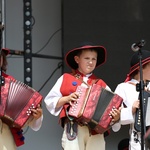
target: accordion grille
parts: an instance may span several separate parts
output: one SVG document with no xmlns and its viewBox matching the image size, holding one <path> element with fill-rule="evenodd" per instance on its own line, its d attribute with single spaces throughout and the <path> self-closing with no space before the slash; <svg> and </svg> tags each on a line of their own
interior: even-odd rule
<svg viewBox="0 0 150 150">
<path fill-rule="evenodd" d="M 19 81 L 11 81 L 10 83 L 9 90 L 8 94 L 6 107 L 5 110 L 5 116 L 9 116 L 12 120 L 15 120 L 20 113 L 27 104 L 30 99 L 34 93 L 36 91 L 27 85 Z"/>
</svg>

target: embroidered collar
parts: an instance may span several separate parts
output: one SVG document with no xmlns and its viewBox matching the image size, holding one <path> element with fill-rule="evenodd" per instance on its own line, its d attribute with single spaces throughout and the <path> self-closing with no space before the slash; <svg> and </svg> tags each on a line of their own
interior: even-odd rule
<svg viewBox="0 0 150 150">
<path fill-rule="evenodd" d="M 79 76 L 84 77 L 88 77 L 92 76 L 93 73 L 88 73 L 90 74 L 85 75 L 78 70 L 75 71 L 76 75 L 76 76 L 81 77 Z"/>
</svg>

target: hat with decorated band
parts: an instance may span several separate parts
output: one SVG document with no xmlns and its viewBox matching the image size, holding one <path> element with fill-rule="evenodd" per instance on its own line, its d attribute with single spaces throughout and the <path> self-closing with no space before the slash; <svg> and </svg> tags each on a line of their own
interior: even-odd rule
<svg viewBox="0 0 150 150">
<path fill-rule="evenodd" d="M 5 54 L 7 56 L 10 52 L 10 50 L 6 48 L 2 48 L 2 50 Z"/>
<path fill-rule="evenodd" d="M 139 51 L 138 51 L 134 53 L 131 59 L 130 64 L 130 68 L 129 72 L 127 76 L 128 80 L 127 78 L 125 81 L 129 81 L 132 74 L 133 73 L 139 69 L 140 68 L 140 64 L 138 63 L 140 63 L 139 58 Z M 150 62 L 150 51 L 146 50 L 141 50 L 141 60 L 142 66 L 143 66 L 148 63 Z"/>
<path fill-rule="evenodd" d="M 98 45 L 94 45 L 93 43 L 89 42 L 85 42 L 83 43 L 79 46 L 71 50 L 66 54 L 65 59 L 66 62 L 69 67 L 73 69 L 77 69 L 78 67 L 78 65 L 75 60 L 74 57 L 75 56 L 77 55 L 79 51 L 89 49 L 93 49 L 97 51 L 97 55 L 98 54 L 96 67 L 98 67 L 103 64 L 105 63 L 106 59 L 106 48 L 102 46 Z"/>
</svg>

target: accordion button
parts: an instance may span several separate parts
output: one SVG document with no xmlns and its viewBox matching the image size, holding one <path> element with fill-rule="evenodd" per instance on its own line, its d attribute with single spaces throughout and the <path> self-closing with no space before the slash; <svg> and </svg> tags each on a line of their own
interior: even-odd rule
<svg viewBox="0 0 150 150">
<path fill-rule="evenodd" d="M 31 110 L 28 110 L 27 113 L 27 115 L 30 115 L 31 114 Z"/>
</svg>

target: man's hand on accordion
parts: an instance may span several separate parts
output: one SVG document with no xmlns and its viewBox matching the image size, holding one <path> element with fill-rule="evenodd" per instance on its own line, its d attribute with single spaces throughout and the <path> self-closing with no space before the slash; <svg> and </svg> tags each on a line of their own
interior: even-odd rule
<svg viewBox="0 0 150 150">
<path fill-rule="evenodd" d="M 79 94 L 76 92 L 71 93 L 68 97 L 68 102 L 71 106 L 74 102 L 77 102 L 75 101 L 79 98 Z"/>
<path fill-rule="evenodd" d="M 36 119 L 40 118 L 42 116 L 43 112 L 41 107 L 39 103 L 37 107 L 38 108 L 32 109 L 31 108 L 32 114 L 32 116 Z"/>
<path fill-rule="evenodd" d="M 120 118 L 121 107 L 118 108 L 120 109 L 113 108 L 111 112 L 110 113 L 111 118 L 112 116 L 112 123 L 113 123 L 117 122 Z"/>
<path fill-rule="evenodd" d="M 76 92 L 71 93 L 70 95 L 61 97 L 58 102 L 56 108 L 60 108 L 61 107 L 65 104 L 69 103 L 71 105 L 75 102 L 77 102 L 75 101 L 79 98 L 79 94 Z"/>
</svg>

